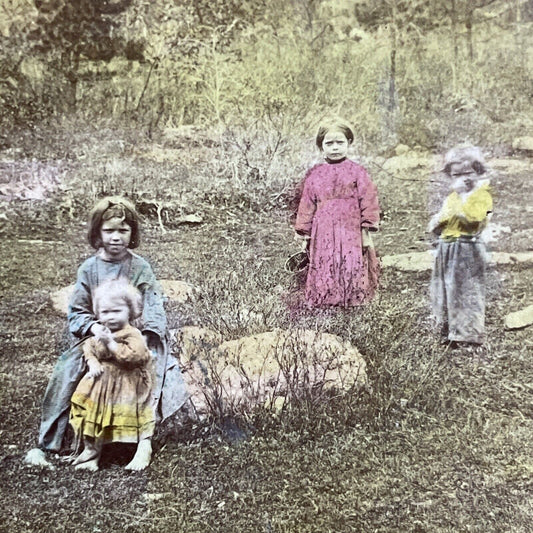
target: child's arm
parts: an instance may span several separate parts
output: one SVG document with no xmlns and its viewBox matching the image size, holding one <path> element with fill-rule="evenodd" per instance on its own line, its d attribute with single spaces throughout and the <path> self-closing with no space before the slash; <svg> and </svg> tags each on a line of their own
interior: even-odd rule
<svg viewBox="0 0 533 533">
<path fill-rule="evenodd" d="M 127 368 L 133 368 L 142 366 L 151 361 L 152 356 L 148 350 L 145 342 L 139 330 L 133 328 L 128 332 L 115 336 L 116 346 L 112 351 L 115 360 L 120 364 Z"/>
<path fill-rule="evenodd" d="M 103 367 L 98 358 L 97 354 L 98 350 L 95 344 L 95 340 L 90 339 L 89 342 L 85 343 L 83 351 L 85 360 L 89 369 L 85 377 L 91 378 L 95 378 L 99 376 L 103 373 Z"/>
<path fill-rule="evenodd" d="M 96 339 L 112 354 L 116 353 L 117 347 L 117 343 L 113 335 L 110 330 L 106 327 L 99 324 L 95 324 L 91 330 L 96 330 L 94 333 Z M 95 326 L 99 326 L 98 330 Z"/>
<path fill-rule="evenodd" d="M 427 231 L 436 235 L 440 235 L 443 229 L 446 225 L 452 216 L 455 216 L 457 209 L 454 209 L 451 194 L 445 200 L 439 212 L 432 216 L 429 222 L 427 227 Z"/>
<path fill-rule="evenodd" d="M 359 196 L 359 203 L 361 214 L 361 228 L 370 232 L 375 232 L 379 230 L 380 211 L 377 193 L 377 188 L 370 178 L 367 172 L 363 167 L 359 167 L 358 172 L 357 184 Z"/>
<path fill-rule="evenodd" d="M 486 222 L 488 214 L 492 212 L 493 206 L 492 196 L 488 187 L 483 187 L 476 191 L 475 191 L 469 196 L 464 204 L 463 211 L 461 214 L 466 221 L 470 223 L 481 223 Z"/>
<path fill-rule="evenodd" d="M 86 262 L 79 267 L 78 271 L 77 280 L 69 303 L 67 319 L 69 324 L 69 329 L 72 334 L 78 338 L 82 338 L 95 333 L 91 331 L 92 326 L 97 323 L 96 317 L 93 311 L 93 306 L 91 294 L 89 272 L 90 267 Z"/>
<path fill-rule="evenodd" d="M 438 235 L 442 232 L 443 224 L 440 220 L 440 212 L 431 217 L 427 227 L 427 232 L 429 233 L 433 233 L 437 235 Z"/>
<path fill-rule="evenodd" d="M 149 264 L 145 263 L 140 272 L 138 277 L 135 281 L 135 285 L 141 293 L 143 297 L 142 329 L 142 333 L 156 342 L 160 342 L 165 338 L 167 323 L 166 314 L 164 308 L 161 288 Z"/>
<path fill-rule="evenodd" d="M 362 248 L 365 249 L 370 248 L 374 248 L 373 240 L 370 233 L 368 229 L 364 228 L 362 230 Z"/>
<path fill-rule="evenodd" d="M 316 210 L 316 195 L 313 189 L 311 177 L 312 170 L 307 173 L 298 209 L 295 225 L 295 231 L 300 235 L 309 236 L 311 233 L 313 220 Z"/>
</svg>

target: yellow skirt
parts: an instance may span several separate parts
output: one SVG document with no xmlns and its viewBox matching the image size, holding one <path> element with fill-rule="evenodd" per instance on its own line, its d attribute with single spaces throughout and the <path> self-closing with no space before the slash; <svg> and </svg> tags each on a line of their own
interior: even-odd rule
<svg viewBox="0 0 533 533">
<path fill-rule="evenodd" d="M 135 443 L 152 436 L 155 428 L 155 413 L 152 393 L 153 379 L 152 373 L 145 367 L 130 369 L 125 369 L 109 361 L 103 361 L 104 372 L 96 378 L 83 377 L 72 396 L 71 403 L 70 422 L 75 434 L 75 449 L 79 451 L 84 437 L 91 437 L 103 443 L 119 442 L 128 443 Z"/>
</svg>

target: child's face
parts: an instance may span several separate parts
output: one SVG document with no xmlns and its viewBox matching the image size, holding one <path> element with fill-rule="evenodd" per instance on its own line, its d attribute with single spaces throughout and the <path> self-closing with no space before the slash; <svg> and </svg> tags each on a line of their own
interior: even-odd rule
<svg viewBox="0 0 533 533">
<path fill-rule="evenodd" d="M 451 163 L 450 168 L 450 173 L 453 180 L 451 188 L 458 193 L 463 193 L 472 191 L 475 185 L 475 178 L 478 176 L 469 160 Z"/>
<path fill-rule="evenodd" d="M 120 218 L 112 218 L 103 222 L 101 228 L 100 235 L 106 258 L 115 260 L 123 258 L 127 254 L 127 250 L 130 243 L 132 231 L 130 226 Z"/>
<path fill-rule="evenodd" d="M 326 158 L 331 161 L 337 161 L 346 157 L 348 152 L 349 144 L 350 144 L 342 131 L 332 130 L 327 133 L 324 138 L 322 144 L 322 149 Z"/>
<path fill-rule="evenodd" d="M 122 329 L 125 325 L 129 323 L 129 319 L 130 311 L 129 307 L 125 301 L 112 295 L 107 297 L 103 297 L 100 301 L 98 307 L 98 318 L 101 323 L 113 332 Z"/>
</svg>

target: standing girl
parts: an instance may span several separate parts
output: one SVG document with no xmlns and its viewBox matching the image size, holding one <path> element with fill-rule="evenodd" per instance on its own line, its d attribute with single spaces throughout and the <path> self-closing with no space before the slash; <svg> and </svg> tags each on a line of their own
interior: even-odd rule
<svg viewBox="0 0 533 533">
<path fill-rule="evenodd" d="M 430 289 L 433 313 L 444 334 L 449 341 L 483 344 L 485 331 L 485 290 L 486 248 L 480 234 L 486 226 L 492 210 L 492 198 L 488 180 L 484 179 L 485 168 L 484 159 L 480 150 L 475 147 L 458 147 L 448 152 L 445 157 L 444 173 L 452 178 L 451 191 L 440 210 L 431 220 L 428 230 L 439 236 Z"/>
<path fill-rule="evenodd" d="M 187 399 L 184 381 L 176 359 L 169 353 L 166 317 L 159 287 L 149 262 L 130 251 L 139 245 L 139 217 L 132 203 L 122 197 L 108 197 L 99 201 L 92 210 L 89 218 L 88 241 L 97 252 L 79 267 L 77 281 L 69 304 L 68 321 L 70 332 L 80 341 L 62 355 L 56 364 L 44 395 L 39 436 L 39 448 L 29 451 L 25 460 L 31 464 L 48 465 L 44 452 L 56 452 L 60 450 L 69 419 L 70 400 L 77 385 L 86 370 L 86 366 L 82 356 L 84 341 L 93 336 L 100 337 L 104 328 L 98 321 L 94 311 L 94 290 L 106 280 L 125 278 L 140 291 L 143 301 L 142 325 L 141 330 L 149 348 L 155 357 L 156 379 L 153 394 L 157 417 L 163 420 L 178 410 Z"/>
<path fill-rule="evenodd" d="M 316 165 L 307 173 L 299 206 L 295 226 L 296 233 L 309 239 L 309 266 L 305 290 L 305 299 L 309 307 L 336 306 L 355 306 L 369 301 L 373 296 L 378 285 L 379 262 L 371 242 L 370 233 L 378 230 L 379 218 L 379 207 L 376 188 L 365 169 L 361 166 L 347 158 L 348 150 L 354 139 L 353 130 L 341 120 L 320 126 L 315 142 L 325 157 L 325 163 Z"/>
<path fill-rule="evenodd" d="M 151 438 L 155 425 L 155 414 L 152 400 L 153 376 L 152 356 L 140 331 L 130 324 L 141 315 L 142 298 L 139 292 L 125 280 L 110 280 L 95 288 L 93 301 L 96 315 L 102 328 L 97 336 L 90 337 L 83 347 L 84 358 L 89 370 L 80 381 L 71 399 L 70 423 L 75 433 L 74 449 L 77 454 L 83 445 L 83 452 L 73 461 L 77 468 L 97 470 L 103 444 L 113 442 L 138 443 L 137 452 L 132 460 L 125 468 L 129 470 L 139 470 L 147 467 L 151 454 Z"/>
</svg>

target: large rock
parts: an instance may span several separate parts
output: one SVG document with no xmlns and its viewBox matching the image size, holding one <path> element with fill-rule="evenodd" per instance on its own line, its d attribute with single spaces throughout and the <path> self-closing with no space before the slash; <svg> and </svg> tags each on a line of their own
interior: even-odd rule
<svg viewBox="0 0 533 533">
<path fill-rule="evenodd" d="M 509 314 L 505 318 L 505 327 L 508 329 L 518 329 L 523 328 L 529 326 L 533 324 L 533 304 L 523 309 Z"/>
<path fill-rule="evenodd" d="M 302 395 L 312 395 L 316 398 L 330 389 L 348 390 L 365 384 L 367 380 L 365 361 L 355 347 L 335 335 L 308 330 L 277 330 L 219 343 L 220 337 L 212 331 L 196 327 L 185 327 L 178 331 L 177 341 L 184 377 L 196 409 L 201 413 L 213 412 L 221 409 L 225 412 L 244 412 L 256 406 L 279 407 L 281 403 Z"/>
<path fill-rule="evenodd" d="M 183 281 L 175 280 L 159 280 L 165 297 L 172 301 L 179 303 L 184 303 L 193 298 L 196 289 L 190 284 Z M 74 289 L 74 285 L 70 285 L 51 293 L 50 296 L 54 310 L 61 315 L 66 316 L 68 311 L 68 306 L 70 298 Z"/>
</svg>

